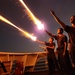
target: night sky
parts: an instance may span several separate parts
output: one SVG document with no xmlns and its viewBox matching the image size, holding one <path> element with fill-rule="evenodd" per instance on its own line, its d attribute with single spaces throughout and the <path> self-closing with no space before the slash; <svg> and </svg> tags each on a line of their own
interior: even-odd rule
<svg viewBox="0 0 75 75">
<path fill-rule="evenodd" d="M 50 12 L 50 10 L 54 10 L 57 15 L 65 24 L 70 25 L 71 25 L 69 21 L 69 20 L 71 16 L 71 15 L 75 15 L 75 0 L 24 0 L 24 1 L 29 8 L 36 17 L 43 23 L 44 23 L 45 27 L 45 29 L 46 29 L 50 32 L 54 34 L 58 34 L 56 32 L 59 27 L 60 27 L 51 15 Z M 48 40 L 50 36 L 49 36 L 42 30 L 38 30 L 35 24 L 33 23 L 25 12 L 25 10 L 19 2 L 19 0 L 0 0 L 0 15 L 4 16 L 6 18 L 10 21 L 17 26 L 22 28 L 26 31 L 31 34 L 34 34 L 37 38 L 38 39 L 42 41 L 48 41 Z M 0 22 L 0 51 L 11 52 L 41 52 L 44 50 L 40 48 L 39 45 L 42 45 L 38 43 L 33 41 L 32 40 L 25 37 L 21 35 L 21 34 L 18 30 L 11 26 L 1 21 Z M 65 32 L 63 33 L 67 35 Z"/>
</svg>

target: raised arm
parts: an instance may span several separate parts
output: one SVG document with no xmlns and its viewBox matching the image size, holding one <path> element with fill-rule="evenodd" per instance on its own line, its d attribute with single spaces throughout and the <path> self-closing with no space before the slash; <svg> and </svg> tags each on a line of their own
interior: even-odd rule
<svg viewBox="0 0 75 75">
<path fill-rule="evenodd" d="M 54 11 L 50 11 L 51 14 L 54 18 L 58 24 L 64 28 L 65 28 L 66 25 L 57 17 Z"/>
<path fill-rule="evenodd" d="M 39 40 L 36 40 L 36 42 L 43 44 L 44 44 L 46 43 Z"/>
<path fill-rule="evenodd" d="M 53 36 L 51 33 L 46 30 L 44 30 L 49 36 Z"/>
</svg>

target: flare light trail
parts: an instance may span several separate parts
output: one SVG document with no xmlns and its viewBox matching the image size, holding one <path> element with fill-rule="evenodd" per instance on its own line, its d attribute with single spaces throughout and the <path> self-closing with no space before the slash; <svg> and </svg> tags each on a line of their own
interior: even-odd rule
<svg viewBox="0 0 75 75">
<path fill-rule="evenodd" d="M 26 14 L 28 15 L 35 25 L 37 25 L 38 29 L 41 29 L 39 30 L 44 29 L 44 26 L 39 19 L 34 16 L 34 15 L 27 6 L 24 2 L 23 0 L 19 0 L 22 5 L 26 10 Z"/>
<path fill-rule="evenodd" d="M 2 16 L 0 14 L 0 20 L 10 25 L 11 26 L 12 26 L 21 32 L 24 36 L 33 40 L 36 41 L 36 38 L 37 37 L 33 36 L 21 28 L 19 28 L 19 27 L 15 25 L 11 22 Z"/>
</svg>

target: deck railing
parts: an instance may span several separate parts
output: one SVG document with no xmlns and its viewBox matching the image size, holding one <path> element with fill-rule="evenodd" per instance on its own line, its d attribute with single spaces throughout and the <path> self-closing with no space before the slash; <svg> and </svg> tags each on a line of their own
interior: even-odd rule
<svg viewBox="0 0 75 75">
<path fill-rule="evenodd" d="M 12 66 L 12 62 L 15 60 L 22 61 L 23 63 L 23 71 L 33 72 L 36 64 L 39 60 L 39 59 L 44 58 L 46 58 L 46 52 L 40 52 L 26 53 L 18 53 L 4 52 L 0 52 L 0 62 L 3 62 L 6 69 L 8 73 L 11 71 Z M 4 74 L 4 72 L 1 66 L 0 67 L 0 75 Z"/>
</svg>

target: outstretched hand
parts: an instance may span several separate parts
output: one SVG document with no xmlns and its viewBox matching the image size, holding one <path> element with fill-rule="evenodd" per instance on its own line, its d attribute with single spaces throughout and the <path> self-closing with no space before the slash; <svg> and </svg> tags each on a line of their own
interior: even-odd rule
<svg viewBox="0 0 75 75">
<path fill-rule="evenodd" d="M 55 13 L 52 9 L 50 12 L 51 15 L 55 15 Z"/>
</svg>

